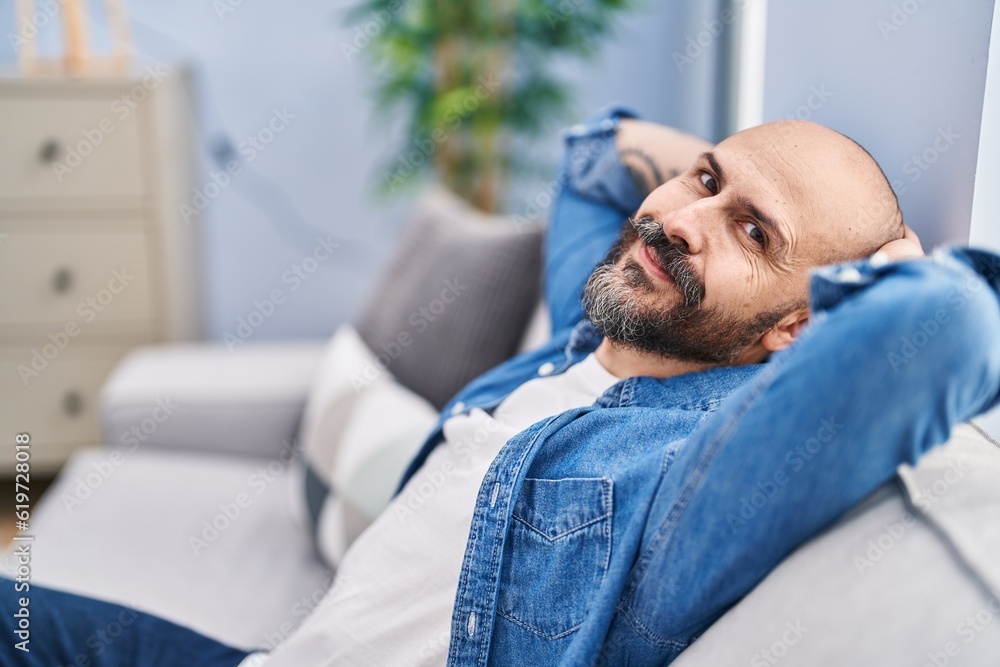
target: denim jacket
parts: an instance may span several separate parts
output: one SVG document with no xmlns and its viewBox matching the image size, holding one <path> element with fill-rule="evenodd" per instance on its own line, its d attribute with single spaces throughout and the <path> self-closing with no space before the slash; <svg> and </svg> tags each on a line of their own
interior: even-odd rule
<svg viewBox="0 0 1000 667">
<path fill-rule="evenodd" d="M 863 459 L 842 456 L 828 443 L 841 444 L 872 428 L 850 416 L 886 408 L 878 400 L 859 405 L 859 394 L 844 383 L 845 395 L 817 393 L 817 357 L 844 346 L 844 331 L 865 318 L 864 308 L 884 313 L 885 303 L 851 303 L 847 297 L 883 283 L 894 291 L 941 284 L 922 308 L 944 307 L 952 289 L 973 279 L 974 289 L 964 297 L 996 311 L 996 256 L 955 250 L 908 270 L 859 262 L 818 271 L 812 279 L 813 320 L 816 333 L 799 354 L 778 353 L 765 364 L 725 367 L 668 378 L 630 377 L 611 386 L 592 405 L 569 410 L 536 423 L 510 439 L 495 458 L 479 489 L 454 607 L 448 666 L 519 665 L 667 664 L 799 544 L 892 477 L 899 463 L 914 461 L 924 449 L 945 440 L 951 424 L 985 408 L 997 395 L 1000 355 L 986 339 L 999 328 L 993 320 L 981 322 L 984 340 L 967 342 L 992 351 L 990 373 L 979 373 L 980 383 L 967 382 L 960 400 L 947 395 L 953 406 L 924 420 L 913 404 L 915 426 L 901 444 Z M 560 184 L 545 241 L 545 292 L 554 334 L 546 345 L 513 358 L 472 381 L 445 406 L 437 425 L 405 472 L 400 489 L 443 438 L 441 426 L 449 416 L 478 407 L 490 412 L 517 386 L 537 376 L 561 373 L 596 349 L 601 338 L 583 314 L 580 296 L 586 279 L 620 233 L 624 219 L 637 209 L 642 199 L 618 158 L 614 140 L 619 119 L 632 114 L 614 109 L 568 132 Z M 908 373 L 927 373 L 928 353 L 893 367 L 884 351 L 874 344 L 859 363 L 886 368 L 885 383 L 915 383 Z M 876 330 L 878 326 L 904 326 L 921 312 L 878 318 L 865 335 L 890 340 L 897 332 Z M 946 350 L 935 363 L 949 363 L 956 374 L 973 362 L 957 362 L 947 351 L 953 342 L 941 334 L 930 341 Z M 803 405 L 791 420 L 776 393 L 786 392 Z M 947 311 L 953 322 L 977 310 L 951 304 Z M 850 306 L 860 310 L 823 322 L 829 312 Z M 809 494 L 825 492 L 824 501 L 811 504 Z M 977 272 L 991 281 L 985 290 Z M 753 410 L 762 401 L 772 408 Z"/>
</svg>

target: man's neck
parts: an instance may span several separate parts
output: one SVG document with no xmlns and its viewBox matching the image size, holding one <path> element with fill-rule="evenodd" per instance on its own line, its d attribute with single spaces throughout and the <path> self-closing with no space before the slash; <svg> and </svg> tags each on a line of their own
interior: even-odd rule
<svg viewBox="0 0 1000 667">
<path fill-rule="evenodd" d="M 661 378 L 668 378 L 686 373 L 704 370 L 713 366 L 713 364 L 689 362 L 642 353 L 623 345 L 611 342 L 608 338 L 604 338 L 595 351 L 596 358 L 607 371 L 620 379 L 636 376 L 647 376 Z"/>
</svg>

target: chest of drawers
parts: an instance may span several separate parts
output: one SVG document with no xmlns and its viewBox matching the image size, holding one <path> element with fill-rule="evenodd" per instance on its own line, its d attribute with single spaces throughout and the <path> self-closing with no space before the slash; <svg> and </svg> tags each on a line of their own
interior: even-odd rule
<svg viewBox="0 0 1000 667">
<path fill-rule="evenodd" d="M 186 76 L 160 66 L 120 78 L 26 78 L 0 75 L 0 434 L 0 475 L 13 472 L 15 433 L 30 433 L 32 471 L 41 474 L 57 470 L 75 446 L 100 442 L 98 392 L 108 373 L 127 351 L 137 345 L 198 338 L 201 330 L 200 272 L 198 218 L 180 213 L 194 192 L 193 121 Z"/>
</svg>

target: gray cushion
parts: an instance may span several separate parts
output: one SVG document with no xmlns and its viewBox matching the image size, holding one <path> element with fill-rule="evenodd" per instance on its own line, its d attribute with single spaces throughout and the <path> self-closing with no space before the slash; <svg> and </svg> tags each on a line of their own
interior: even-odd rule
<svg viewBox="0 0 1000 667">
<path fill-rule="evenodd" d="M 197 344 L 150 346 L 134 350 L 119 364 L 101 391 L 101 417 L 105 442 L 131 450 L 136 448 L 165 447 L 271 458 L 281 451 L 283 444 L 294 439 L 324 346 L 321 342 L 247 344 L 231 350 L 220 344 Z"/>
<path fill-rule="evenodd" d="M 363 339 L 402 384 L 440 408 L 471 379 L 514 355 L 541 292 L 541 228 L 525 229 L 515 225 L 511 218 L 482 214 L 440 188 L 428 191 L 416 204 L 413 216 L 401 235 L 389 264 L 369 297 L 357 327 Z"/>
</svg>

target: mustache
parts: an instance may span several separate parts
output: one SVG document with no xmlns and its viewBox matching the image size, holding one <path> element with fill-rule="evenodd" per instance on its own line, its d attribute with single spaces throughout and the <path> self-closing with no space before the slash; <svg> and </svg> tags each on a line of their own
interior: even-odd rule
<svg viewBox="0 0 1000 667">
<path fill-rule="evenodd" d="M 656 256 L 662 266 L 675 283 L 683 296 L 686 306 L 699 307 L 704 299 L 705 293 L 704 283 L 690 265 L 687 253 L 677 244 L 671 241 L 663 231 L 662 225 L 649 216 L 638 218 L 630 216 L 628 222 L 639 238 Z"/>
</svg>

